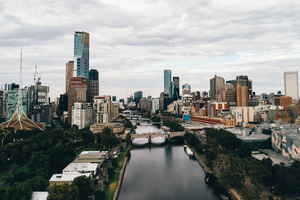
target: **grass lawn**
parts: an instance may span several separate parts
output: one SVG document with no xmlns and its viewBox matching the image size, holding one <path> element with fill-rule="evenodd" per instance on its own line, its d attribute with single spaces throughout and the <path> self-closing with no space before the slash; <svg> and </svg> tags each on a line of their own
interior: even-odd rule
<svg viewBox="0 0 300 200">
<path fill-rule="evenodd" d="M 126 152 L 124 151 L 122 152 L 121 152 L 118 158 L 118 168 L 120 168 L 120 170 L 123 166 L 125 158 L 126 154 L 125 156 Z"/>
<path fill-rule="evenodd" d="M 112 200 L 114 196 L 115 191 L 117 186 L 117 183 L 119 179 L 119 172 L 116 172 L 114 176 L 110 176 L 108 179 L 109 186 L 104 189 L 104 194 L 105 192 L 106 198 L 108 200 Z"/>
<path fill-rule="evenodd" d="M 10 186 L 8 185 L 2 185 L 2 184 L 4 177 L 12 177 L 13 175 L 11 172 L 7 171 L 0 173 L 0 190 L 2 189 L 6 189 Z M 18 168 L 15 173 L 20 173 L 18 172 L 24 171 L 29 173 L 29 169 L 25 166 L 24 167 Z"/>
</svg>

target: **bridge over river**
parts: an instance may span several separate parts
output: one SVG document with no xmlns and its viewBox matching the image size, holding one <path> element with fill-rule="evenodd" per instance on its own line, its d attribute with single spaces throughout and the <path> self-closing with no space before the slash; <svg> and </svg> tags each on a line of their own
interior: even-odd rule
<svg viewBox="0 0 300 200">
<path fill-rule="evenodd" d="M 150 142 L 151 140 L 151 138 L 160 137 L 164 137 L 169 140 L 174 137 L 184 137 L 185 132 L 169 132 L 165 133 L 151 133 L 135 134 L 131 134 L 131 140 L 135 139 L 136 138 L 148 138 Z M 124 139 L 125 141 L 126 135 L 124 134 L 119 134 L 115 136 L 120 139 Z"/>
</svg>

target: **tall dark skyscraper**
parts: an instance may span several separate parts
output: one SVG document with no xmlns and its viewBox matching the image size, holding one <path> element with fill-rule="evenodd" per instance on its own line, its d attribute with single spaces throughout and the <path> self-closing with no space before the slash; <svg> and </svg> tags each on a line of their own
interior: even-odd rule
<svg viewBox="0 0 300 200">
<path fill-rule="evenodd" d="M 164 71 L 164 94 L 168 95 L 169 97 L 169 91 L 171 79 L 172 75 L 171 77 L 171 70 L 167 69 L 165 70 Z"/>
<path fill-rule="evenodd" d="M 74 34 L 74 70 L 76 70 L 74 74 L 74 76 L 81 77 L 88 79 L 89 79 L 89 33 L 83 32 L 77 32 L 77 30 Z"/>
<path fill-rule="evenodd" d="M 89 72 L 89 86 L 88 90 L 89 96 L 89 100 L 87 100 L 91 103 L 93 103 L 93 100 L 95 96 L 99 96 L 99 74 L 97 70 L 95 69 L 91 69 Z"/>
<path fill-rule="evenodd" d="M 134 93 L 134 100 L 136 103 L 136 107 L 138 105 L 140 100 L 143 96 L 143 95 L 142 91 L 138 91 Z"/>
<path fill-rule="evenodd" d="M 174 87 L 174 91 L 175 89 L 174 94 L 174 98 L 175 96 L 174 100 L 176 100 L 180 99 L 179 96 L 180 95 L 179 90 L 180 90 L 179 85 L 180 84 L 179 81 L 179 77 L 173 77 Z"/>
</svg>

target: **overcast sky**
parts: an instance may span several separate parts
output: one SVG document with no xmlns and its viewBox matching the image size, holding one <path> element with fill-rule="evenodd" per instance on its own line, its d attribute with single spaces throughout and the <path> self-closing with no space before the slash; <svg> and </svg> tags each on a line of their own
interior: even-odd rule
<svg viewBox="0 0 300 200">
<path fill-rule="evenodd" d="M 65 92 L 65 67 L 67 62 L 73 60 L 74 36 L 74 31 L 84 31 L 90 33 L 90 69 L 98 69 L 100 77 L 100 95 L 110 95 L 125 98 L 136 91 L 142 90 L 144 96 L 158 97 L 163 90 L 163 69 L 172 69 L 172 76 L 180 76 L 180 84 L 189 83 L 193 91 L 209 91 L 209 80 L 216 74 L 223 77 L 227 80 L 233 79 L 238 75 L 246 75 L 253 80 L 253 88 L 256 93 L 284 91 L 283 76 L 284 71 L 298 71 L 300 62 L 300 1 L 252 0 L 190 0 L 186 1 L 178 0 L 106 0 L 102 1 L 90 0 L 42 0 L 8 0 L 0 0 L 0 53 L 1 83 L 19 83 L 20 51 L 22 45 L 23 51 L 23 86 L 33 84 L 34 66 L 37 64 L 42 83 L 50 87 L 51 100 Z"/>
</svg>

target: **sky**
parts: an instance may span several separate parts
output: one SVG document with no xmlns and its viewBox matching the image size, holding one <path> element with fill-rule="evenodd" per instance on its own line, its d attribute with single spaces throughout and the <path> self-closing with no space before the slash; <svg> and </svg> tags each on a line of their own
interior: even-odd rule
<svg viewBox="0 0 300 200">
<path fill-rule="evenodd" d="M 209 80 L 216 75 L 228 80 L 234 79 L 239 75 L 247 75 L 253 82 L 253 90 L 256 94 L 265 93 L 276 93 L 280 90 L 284 93 L 284 81 L 283 74 L 287 71 L 298 71 L 300 62 L 300 1 L 284 0 L 259 0 L 191 0 L 187 1 L 177 0 L 68 0 L 12 0 L 8 1 L 0 0 L 0 83 L 19 83 L 20 54 L 22 46 L 23 55 L 22 59 L 23 73 L 22 86 L 32 85 L 34 81 L 35 64 L 37 64 L 38 73 L 41 78 L 42 85 L 50 86 L 50 96 L 52 101 L 61 94 L 65 93 L 65 68 L 68 61 L 74 60 L 74 31 L 84 31 L 90 33 L 90 69 L 97 69 L 99 73 L 99 94 L 115 96 L 119 99 L 128 97 L 136 91 L 143 91 L 143 96 L 159 97 L 160 92 L 163 92 L 163 69 L 172 69 L 172 76 L 180 77 L 180 85 L 190 83 L 192 91 L 209 91 Z"/>
</svg>

